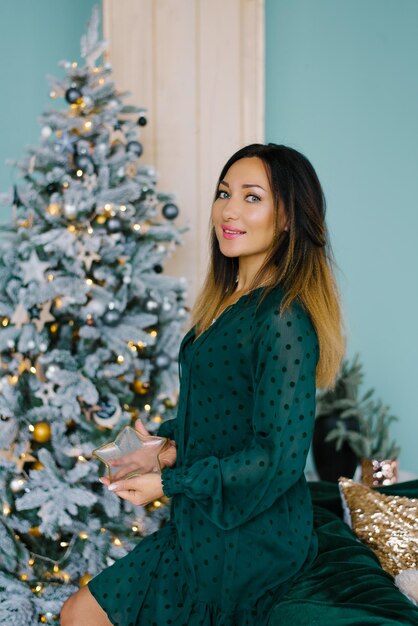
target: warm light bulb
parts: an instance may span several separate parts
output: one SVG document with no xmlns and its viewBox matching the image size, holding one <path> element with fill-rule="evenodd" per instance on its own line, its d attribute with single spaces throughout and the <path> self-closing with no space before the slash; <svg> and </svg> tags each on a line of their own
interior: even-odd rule
<svg viewBox="0 0 418 626">
<path fill-rule="evenodd" d="M 89 535 L 84 531 L 82 531 L 79 533 L 79 537 L 84 540 L 86 540 L 87 539 Z"/>
<path fill-rule="evenodd" d="M 92 127 L 92 122 L 89 120 L 88 120 L 84 123 L 84 127 L 86 130 L 90 130 Z"/>
<path fill-rule="evenodd" d="M 60 547 L 68 547 L 69 544 L 67 543 L 69 542 L 61 541 L 60 543 Z"/>
<path fill-rule="evenodd" d="M 124 361 L 124 357 L 122 355 L 118 355 L 117 360 L 118 363 L 123 363 Z"/>
<path fill-rule="evenodd" d="M 56 573 L 60 572 L 59 571 L 59 567 L 58 564 L 54 564 L 53 568 L 53 572 Z"/>
<path fill-rule="evenodd" d="M 113 541 L 113 544 L 118 547 L 120 547 L 122 544 L 121 540 L 117 537 L 115 537 Z"/>
<path fill-rule="evenodd" d="M 8 378 L 8 382 L 12 385 L 16 385 L 17 384 L 19 379 L 17 375 L 10 375 Z"/>
<path fill-rule="evenodd" d="M 153 337 L 156 337 L 158 333 L 157 332 L 156 330 L 152 330 L 149 334 Z"/>
<path fill-rule="evenodd" d="M 126 211 L 126 207 L 125 205 L 121 205 L 119 208 L 119 209 L 121 212 L 125 212 Z"/>
<path fill-rule="evenodd" d="M 30 367 L 30 372 L 34 374 L 36 374 L 36 368 L 33 366 Z"/>
<path fill-rule="evenodd" d="M 86 458 L 82 455 L 79 455 L 78 457 L 78 461 L 84 463 L 82 462 L 86 462 Z"/>
<path fill-rule="evenodd" d="M 141 227 L 141 225 L 136 223 L 134 224 L 133 224 L 132 228 L 136 231 L 140 231 Z"/>
<path fill-rule="evenodd" d="M 160 507 L 162 503 L 158 500 L 157 500 L 153 502 L 153 505 L 157 508 L 159 508 Z"/>
<path fill-rule="evenodd" d="M 10 515 L 11 511 L 11 509 L 8 503 L 6 502 L 4 502 L 2 508 L 3 515 L 6 517 L 6 516 Z"/>
<path fill-rule="evenodd" d="M 53 281 L 54 279 L 54 275 L 51 273 L 47 275 L 47 278 L 49 282 Z"/>
<path fill-rule="evenodd" d="M 149 411 L 151 410 L 151 406 L 149 404 L 145 404 L 144 406 L 144 410 L 148 412 Z"/>
<path fill-rule="evenodd" d="M 76 174 L 78 177 L 82 177 L 83 175 L 83 171 L 80 169 L 78 169 L 76 173 Z"/>
<path fill-rule="evenodd" d="M 20 578 L 23 581 L 27 581 L 28 579 L 28 575 L 26 574 L 22 574 L 21 573 Z"/>
<path fill-rule="evenodd" d="M 85 283 L 87 284 L 85 285 L 91 286 L 93 284 L 93 280 L 91 278 L 87 278 L 89 279 L 86 279 Z"/>
<path fill-rule="evenodd" d="M 28 565 L 31 566 L 33 566 L 35 562 L 35 559 L 31 558 L 28 561 Z"/>
<path fill-rule="evenodd" d="M 28 428 L 30 432 L 34 432 L 35 430 L 35 428 L 31 423 L 28 427 Z"/>
<path fill-rule="evenodd" d="M 2 321 L 2 325 L 3 327 L 7 327 L 9 323 L 9 320 L 6 318 L 5 317 Z"/>
</svg>

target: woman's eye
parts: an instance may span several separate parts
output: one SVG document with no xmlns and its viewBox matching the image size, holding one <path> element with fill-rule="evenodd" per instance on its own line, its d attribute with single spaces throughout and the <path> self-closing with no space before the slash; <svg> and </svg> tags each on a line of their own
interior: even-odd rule
<svg viewBox="0 0 418 626">
<path fill-rule="evenodd" d="M 250 199 L 250 202 L 257 202 L 261 200 L 262 199 L 258 196 L 254 194 L 250 194 L 245 197 L 248 199 Z"/>
<path fill-rule="evenodd" d="M 218 190 L 217 192 L 217 196 L 215 197 L 224 199 L 228 196 L 228 192 L 227 192 L 223 190 Z M 226 195 L 223 195 L 224 194 Z"/>
</svg>

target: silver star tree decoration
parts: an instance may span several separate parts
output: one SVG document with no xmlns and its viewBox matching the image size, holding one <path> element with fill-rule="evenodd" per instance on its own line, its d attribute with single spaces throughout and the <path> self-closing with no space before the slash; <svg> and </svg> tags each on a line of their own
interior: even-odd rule
<svg viewBox="0 0 418 626">
<path fill-rule="evenodd" d="M 43 405 L 48 405 L 50 401 L 55 395 L 54 388 L 54 383 L 50 382 L 45 382 L 35 393 L 36 397 L 42 400 Z"/>
<path fill-rule="evenodd" d="M 50 312 L 52 301 L 47 302 L 43 303 L 40 312 L 39 319 L 35 319 L 31 320 L 35 323 L 38 333 L 42 331 L 46 323 L 55 321 L 54 316 Z"/>
<path fill-rule="evenodd" d="M 31 280 L 35 280 L 39 283 L 45 282 L 44 272 L 49 268 L 49 262 L 42 262 L 39 258 L 35 250 L 32 250 L 30 257 L 27 261 L 20 263 L 24 273 L 23 283 L 28 284 Z"/>
<path fill-rule="evenodd" d="M 15 325 L 19 329 L 23 328 L 21 327 L 30 321 L 28 313 L 24 306 L 20 302 L 16 308 L 10 320 L 11 323 Z"/>
</svg>

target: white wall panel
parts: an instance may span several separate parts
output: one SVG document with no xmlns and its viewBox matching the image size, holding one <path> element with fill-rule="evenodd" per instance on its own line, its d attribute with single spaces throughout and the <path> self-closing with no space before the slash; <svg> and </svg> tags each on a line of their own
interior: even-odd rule
<svg viewBox="0 0 418 626">
<path fill-rule="evenodd" d="M 204 275 L 207 263 L 208 222 L 215 181 L 224 162 L 236 149 L 250 142 L 264 141 L 264 0 L 103 0 L 105 37 L 110 41 L 109 56 L 118 88 L 132 92 L 131 101 L 149 108 L 149 124 L 140 131 L 145 150 L 143 161 L 154 165 L 159 173 L 159 189 L 174 192 L 181 210 L 177 223 L 190 226 L 189 232 L 184 235 L 184 244 L 166 261 L 165 272 L 188 278 L 190 306 L 193 302 Z"/>
</svg>

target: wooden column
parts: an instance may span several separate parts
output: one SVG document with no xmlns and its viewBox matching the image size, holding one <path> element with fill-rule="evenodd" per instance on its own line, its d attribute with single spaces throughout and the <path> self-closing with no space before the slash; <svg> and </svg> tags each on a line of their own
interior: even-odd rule
<svg viewBox="0 0 418 626">
<path fill-rule="evenodd" d="M 104 33 L 110 44 L 109 55 L 118 89 L 132 91 L 130 101 L 147 108 L 149 124 L 141 130 L 141 140 L 144 145 L 144 162 L 154 165 L 158 173 L 158 189 L 175 193 L 181 212 L 176 221 L 177 225 L 189 225 L 190 229 L 183 237 L 184 244 L 166 261 L 165 270 L 168 274 L 187 277 L 188 283 L 188 304 L 192 304 L 205 275 L 208 258 L 208 229 L 211 205 L 217 177 L 223 164 L 234 151 L 248 143 L 264 141 L 264 0 L 103 0 Z"/>
</svg>

